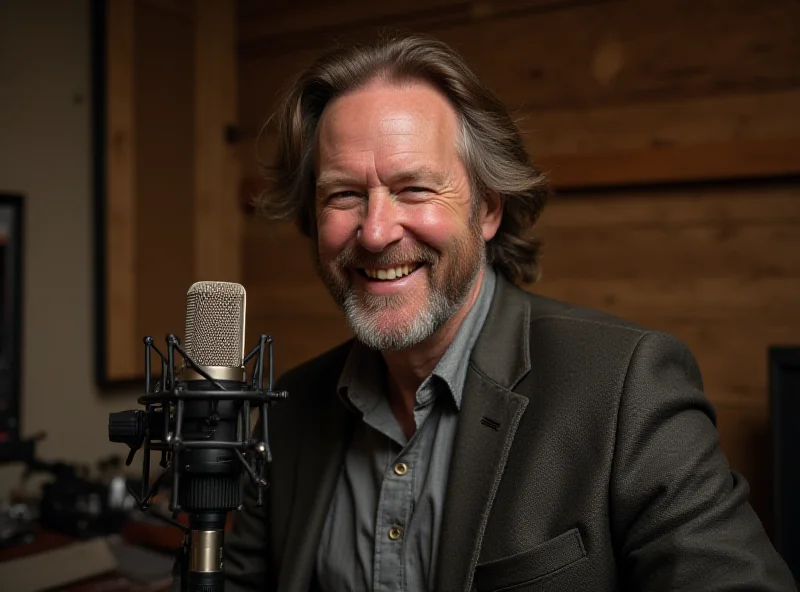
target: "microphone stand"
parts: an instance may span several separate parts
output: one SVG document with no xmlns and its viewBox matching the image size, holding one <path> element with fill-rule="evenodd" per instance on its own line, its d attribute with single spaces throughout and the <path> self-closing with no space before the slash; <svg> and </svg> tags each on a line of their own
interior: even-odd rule
<svg viewBox="0 0 800 592">
<path fill-rule="evenodd" d="M 172 470 L 172 489 L 169 507 L 173 518 L 159 517 L 184 531 L 184 541 L 176 559 L 176 571 L 181 574 L 181 592 L 221 592 L 224 588 L 222 547 L 226 514 L 231 509 L 241 510 L 244 485 L 241 474 L 245 472 L 257 489 L 257 506 L 263 505 L 263 491 L 268 485 L 264 477 L 266 464 L 273 461 L 269 447 L 267 414 L 269 406 L 288 397 L 288 392 L 273 390 L 273 344 L 271 336 L 261 335 L 258 343 L 242 362 L 242 381 L 220 380 L 213 377 L 211 370 L 198 364 L 184 351 L 175 335 L 168 335 L 166 356 L 157 348 L 152 337 L 145 337 L 145 394 L 137 400 L 145 409 L 109 414 L 109 440 L 126 444 L 131 448 L 125 464 L 130 465 L 137 451 L 143 448 L 142 485 L 139 494 L 127 488 L 141 510 L 147 511 L 165 475 Z M 175 376 L 175 353 L 183 358 L 183 368 L 198 374 L 202 379 L 191 384 Z M 153 449 L 161 452 L 160 465 L 164 471 L 150 485 L 150 453 Z M 154 351 L 161 360 L 161 378 L 151 389 L 151 358 Z M 257 406 L 262 431 L 257 437 L 251 436 L 250 419 L 251 404 Z M 269 362 L 268 386 L 264 389 L 264 358 L 266 348 Z M 189 513 L 189 528 L 175 520 L 182 510 Z M 248 384 L 245 368 L 252 359 L 254 367 Z"/>
</svg>

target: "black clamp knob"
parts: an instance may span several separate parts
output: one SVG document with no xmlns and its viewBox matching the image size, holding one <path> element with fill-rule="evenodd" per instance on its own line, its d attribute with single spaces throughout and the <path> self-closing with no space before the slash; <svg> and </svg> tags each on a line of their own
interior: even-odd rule
<svg viewBox="0 0 800 592">
<path fill-rule="evenodd" d="M 110 441 L 120 443 L 126 444 L 133 449 L 138 449 L 143 443 L 146 431 L 145 412 L 141 410 L 128 410 L 109 414 L 108 432 Z"/>
</svg>

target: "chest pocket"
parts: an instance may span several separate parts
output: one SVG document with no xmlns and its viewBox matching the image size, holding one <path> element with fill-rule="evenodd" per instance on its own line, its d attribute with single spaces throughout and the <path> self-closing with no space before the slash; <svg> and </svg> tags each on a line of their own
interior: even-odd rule
<svg viewBox="0 0 800 592">
<path fill-rule="evenodd" d="M 586 557 L 586 553 L 579 530 L 575 528 L 535 547 L 512 556 L 476 565 L 474 582 L 478 591 L 485 592 L 504 590 L 513 590 L 518 587 L 531 584 L 571 565 Z"/>
</svg>

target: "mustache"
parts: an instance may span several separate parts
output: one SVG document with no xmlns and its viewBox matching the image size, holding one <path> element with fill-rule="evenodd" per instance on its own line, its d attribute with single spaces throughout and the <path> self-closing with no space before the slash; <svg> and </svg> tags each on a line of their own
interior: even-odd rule
<svg viewBox="0 0 800 592">
<path fill-rule="evenodd" d="M 347 249 L 338 254 L 334 260 L 334 265 L 340 268 L 347 267 L 365 268 L 370 267 L 391 267 L 411 262 L 416 263 L 425 263 L 433 265 L 439 261 L 439 254 L 431 248 L 422 244 L 418 244 L 408 247 L 392 246 L 379 253 L 373 253 L 359 246 Z"/>
</svg>

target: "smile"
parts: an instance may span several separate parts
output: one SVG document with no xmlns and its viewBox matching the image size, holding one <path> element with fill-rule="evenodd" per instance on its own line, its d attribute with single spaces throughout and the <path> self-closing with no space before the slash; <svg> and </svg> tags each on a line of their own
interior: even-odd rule
<svg viewBox="0 0 800 592">
<path fill-rule="evenodd" d="M 408 275 L 412 273 L 422 265 L 418 263 L 412 263 L 410 264 L 404 264 L 392 267 L 384 268 L 363 268 L 359 270 L 367 277 L 371 279 L 384 280 L 384 281 L 397 279 Z"/>
</svg>

